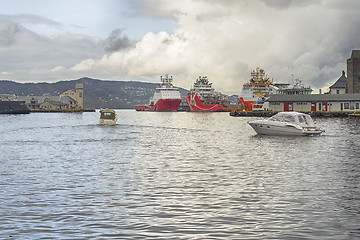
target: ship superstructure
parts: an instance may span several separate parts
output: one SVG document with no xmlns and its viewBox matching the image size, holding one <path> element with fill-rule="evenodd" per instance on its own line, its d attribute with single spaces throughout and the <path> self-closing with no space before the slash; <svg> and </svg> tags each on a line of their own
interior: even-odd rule
<svg viewBox="0 0 360 240">
<path fill-rule="evenodd" d="M 313 90 L 309 87 L 304 86 L 299 79 L 294 79 L 292 84 L 282 83 L 273 83 L 273 80 L 267 77 L 264 70 L 259 68 L 251 72 L 251 77 L 248 83 L 244 84 L 239 101 L 239 102 L 244 108 L 244 110 L 248 111 L 267 110 L 268 107 L 265 101 L 269 96 L 275 94 L 288 95 L 307 94 L 311 94 Z"/>
<path fill-rule="evenodd" d="M 274 86 L 277 87 L 277 94 L 287 95 L 306 94 L 311 94 L 313 90 L 310 86 L 306 88 L 300 79 L 294 79 L 293 82 L 293 84 L 276 84 L 275 82 Z M 285 86 L 286 85 L 288 86 Z"/>
<path fill-rule="evenodd" d="M 218 111 L 223 111 L 223 104 L 228 103 L 228 96 L 221 93 L 217 91 L 212 87 L 212 82 L 211 84 L 206 76 L 199 76 L 186 96 L 186 100 L 190 108 L 190 111 L 205 111 L 209 112 Z"/>
<path fill-rule="evenodd" d="M 138 105 L 134 108 L 138 111 L 176 111 L 178 107 L 182 100 L 180 93 L 178 89 L 179 88 L 174 87 L 172 83 L 173 79 L 172 76 L 165 75 L 160 77 L 161 78 L 161 82 L 155 90 L 155 91 L 154 95 L 150 98 L 149 103 L 148 105 Z"/>
<path fill-rule="evenodd" d="M 272 94 L 277 94 L 277 88 L 273 86 L 273 81 L 267 76 L 264 70 L 258 67 L 251 72 L 251 77 L 248 83 L 244 83 L 239 101 L 246 111 L 252 111 L 254 106 L 256 108 L 263 104 L 266 97 Z"/>
</svg>

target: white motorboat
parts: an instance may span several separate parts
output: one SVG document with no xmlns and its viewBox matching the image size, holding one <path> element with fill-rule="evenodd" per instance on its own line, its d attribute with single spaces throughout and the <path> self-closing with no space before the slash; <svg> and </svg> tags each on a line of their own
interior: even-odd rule
<svg viewBox="0 0 360 240">
<path fill-rule="evenodd" d="M 116 125 L 117 119 L 116 112 L 114 110 L 110 110 L 106 109 L 107 110 L 101 110 L 100 113 L 100 119 L 99 124 L 102 125 Z"/>
<path fill-rule="evenodd" d="M 300 136 L 318 135 L 325 131 L 315 125 L 310 115 L 302 113 L 296 112 L 280 112 L 266 120 L 259 120 L 249 121 L 248 124 L 254 129 L 257 134 L 272 135 L 277 135 Z"/>
</svg>

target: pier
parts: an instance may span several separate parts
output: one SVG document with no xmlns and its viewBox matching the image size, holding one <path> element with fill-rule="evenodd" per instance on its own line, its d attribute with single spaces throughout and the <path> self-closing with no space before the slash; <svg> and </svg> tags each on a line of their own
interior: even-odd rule
<svg viewBox="0 0 360 240">
<path fill-rule="evenodd" d="M 31 112 L 35 112 L 48 113 L 76 113 L 89 112 L 93 112 L 97 111 L 95 109 L 91 109 L 87 108 L 88 109 L 31 109 Z"/>
<path fill-rule="evenodd" d="M 340 118 L 347 117 L 360 117 L 360 112 L 353 111 L 349 112 L 343 112 L 339 111 L 335 112 L 317 111 L 298 111 L 300 112 L 308 114 L 313 117 L 342 117 Z M 237 117 L 270 117 L 279 112 L 277 111 L 232 111 L 231 113 L 230 111 L 230 116 Z"/>
</svg>

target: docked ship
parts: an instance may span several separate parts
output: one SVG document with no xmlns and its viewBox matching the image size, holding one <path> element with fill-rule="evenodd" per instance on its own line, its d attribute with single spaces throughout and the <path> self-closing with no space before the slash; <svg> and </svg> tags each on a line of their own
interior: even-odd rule
<svg viewBox="0 0 360 240">
<path fill-rule="evenodd" d="M 161 82 L 156 89 L 154 94 L 150 99 L 149 104 L 145 105 L 138 105 L 134 107 L 138 111 L 177 111 L 177 109 L 182 100 L 181 95 L 178 89 L 179 88 L 174 87 L 172 83 L 173 79 L 172 80 L 172 76 L 165 75 L 165 77 L 161 76 Z"/>
<path fill-rule="evenodd" d="M 11 96 L 7 94 L 1 94 L 0 97 L 0 114 L 27 114 L 31 112 L 31 111 L 28 105 L 26 105 L 25 101 L 17 101 L 16 99 L 16 95 L 12 96 Z"/>
<path fill-rule="evenodd" d="M 25 104 L 25 101 L 14 101 L 10 100 L 12 101 L 0 101 L 0 114 L 27 114 L 31 112 L 30 108 Z"/>
<path fill-rule="evenodd" d="M 297 78 L 292 80 L 292 84 L 282 84 L 274 83 L 274 85 L 277 89 L 277 94 L 288 95 L 292 95 L 303 94 L 301 95 L 308 94 L 312 94 L 313 89 L 311 89 L 310 85 L 309 87 L 305 87 L 301 80 Z"/>
<path fill-rule="evenodd" d="M 264 70 L 259 68 L 255 68 L 257 69 L 251 72 L 251 77 L 248 83 L 244 83 L 240 98 L 239 99 L 239 103 L 243 106 L 245 111 L 263 111 L 268 109 L 268 105 L 265 101 L 270 95 L 275 94 L 289 95 L 294 94 L 311 94 L 313 90 L 309 87 L 304 86 L 299 79 L 293 80 L 293 84 L 275 83 L 266 75 Z"/>
<path fill-rule="evenodd" d="M 265 98 L 271 94 L 276 94 L 277 88 L 273 84 L 272 79 L 268 78 L 264 70 L 258 67 L 251 72 L 251 77 L 248 83 L 244 83 L 241 94 L 239 98 L 239 103 L 243 106 L 245 111 L 262 110 L 266 110 L 266 107 L 264 107 L 264 102 Z"/>
<path fill-rule="evenodd" d="M 187 93 L 186 100 L 187 104 L 189 105 L 190 111 L 207 112 L 214 112 L 223 111 L 223 105 L 229 103 L 227 95 L 222 94 L 218 92 L 212 87 L 212 83 L 209 82 L 206 76 L 202 77 L 200 76 L 195 82 L 192 89 Z"/>
</svg>

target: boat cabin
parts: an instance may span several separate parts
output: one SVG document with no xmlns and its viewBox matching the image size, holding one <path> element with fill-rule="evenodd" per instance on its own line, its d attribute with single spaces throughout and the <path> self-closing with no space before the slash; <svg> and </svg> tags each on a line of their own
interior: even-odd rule
<svg viewBox="0 0 360 240">
<path fill-rule="evenodd" d="M 105 109 L 107 110 L 101 110 L 100 113 L 100 124 L 107 125 L 115 125 L 117 120 L 116 112 L 113 110 L 109 110 Z"/>
<path fill-rule="evenodd" d="M 315 125 L 313 121 L 310 116 L 311 115 L 295 112 L 281 112 L 269 118 L 269 121 L 285 122 L 292 123 L 296 124 L 302 127 L 315 127 Z"/>
</svg>

